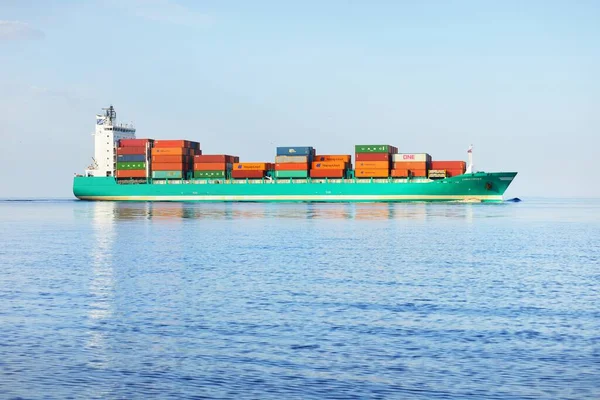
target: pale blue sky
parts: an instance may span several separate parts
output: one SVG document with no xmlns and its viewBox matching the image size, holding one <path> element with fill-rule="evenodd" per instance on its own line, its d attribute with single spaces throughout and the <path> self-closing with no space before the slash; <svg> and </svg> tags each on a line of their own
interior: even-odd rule
<svg viewBox="0 0 600 400">
<path fill-rule="evenodd" d="M 95 114 L 103 107 L 113 103 L 122 122 L 134 121 L 140 137 L 193 139 L 200 141 L 205 152 L 239 154 L 244 161 L 271 161 L 277 145 L 313 145 L 322 153 L 352 153 L 354 143 L 391 143 L 404 152 L 428 152 L 436 159 L 466 159 L 467 145 L 474 143 L 477 168 L 489 171 L 516 171 L 520 173 L 506 196 L 600 196 L 600 185 L 595 184 L 600 148 L 600 1 L 205 1 L 147 0 L 47 1 L 1 0 L 0 11 L 0 197 L 71 197 L 72 176 L 90 164 Z"/>
</svg>

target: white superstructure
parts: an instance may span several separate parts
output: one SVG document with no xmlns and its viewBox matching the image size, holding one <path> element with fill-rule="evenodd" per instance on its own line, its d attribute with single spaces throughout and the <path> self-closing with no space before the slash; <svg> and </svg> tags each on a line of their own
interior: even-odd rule
<svg viewBox="0 0 600 400">
<path fill-rule="evenodd" d="M 135 138 L 135 129 L 132 125 L 126 124 L 117 124 L 116 119 L 116 113 L 112 105 L 107 108 L 103 108 L 104 114 L 96 115 L 96 125 L 94 135 L 94 153 L 93 162 L 86 171 L 86 176 L 104 177 L 109 176 L 114 176 L 116 168 L 116 155 L 115 150 L 118 139 L 131 139 Z"/>
</svg>

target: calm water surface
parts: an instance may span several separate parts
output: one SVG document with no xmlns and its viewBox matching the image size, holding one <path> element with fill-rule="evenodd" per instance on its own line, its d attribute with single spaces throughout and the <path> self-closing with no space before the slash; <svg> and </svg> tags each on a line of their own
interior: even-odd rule
<svg viewBox="0 0 600 400">
<path fill-rule="evenodd" d="M 265 398 L 540 399 L 600 399 L 600 201 L 535 200 L 494 205 L 464 204 L 227 204 L 99 203 L 75 201 L 0 201 L 0 398 Z"/>
</svg>

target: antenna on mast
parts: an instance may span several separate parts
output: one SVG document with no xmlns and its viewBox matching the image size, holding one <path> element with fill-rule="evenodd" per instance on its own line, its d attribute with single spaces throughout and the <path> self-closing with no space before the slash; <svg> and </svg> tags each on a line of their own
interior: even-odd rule
<svg viewBox="0 0 600 400">
<path fill-rule="evenodd" d="M 466 169 L 466 173 L 469 174 L 473 173 L 474 172 L 473 155 L 472 150 L 473 152 L 473 145 L 471 144 L 468 149 L 467 151 L 468 155 L 468 164 Z"/>
<path fill-rule="evenodd" d="M 103 108 L 101 109 L 105 111 L 106 122 L 107 121 L 109 125 L 113 125 L 113 124 L 116 120 L 116 111 L 115 111 L 113 106 L 111 105 L 107 108 Z"/>
</svg>

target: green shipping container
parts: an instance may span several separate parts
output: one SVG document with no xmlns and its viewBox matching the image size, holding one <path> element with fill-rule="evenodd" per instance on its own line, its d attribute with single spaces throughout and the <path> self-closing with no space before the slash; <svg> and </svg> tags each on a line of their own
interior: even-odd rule
<svg viewBox="0 0 600 400">
<path fill-rule="evenodd" d="M 309 175 L 309 171 L 293 170 L 278 170 L 280 171 L 275 171 L 275 177 L 278 178 L 307 178 Z"/>
<path fill-rule="evenodd" d="M 117 162 L 117 170 L 142 170 L 146 169 L 146 163 L 144 162 Z"/>
<path fill-rule="evenodd" d="M 183 171 L 153 171 L 152 174 L 152 178 L 155 179 L 182 179 L 183 175 Z"/>
<path fill-rule="evenodd" d="M 209 170 L 207 171 L 194 171 L 194 178 L 225 178 L 226 176 L 226 171 L 218 170 Z"/>
<path fill-rule="evenodd" d="M 358 153 L 390 153 L 390 145 L 356 145 L 355 148 L 355 152 Z"/>
</svg>

